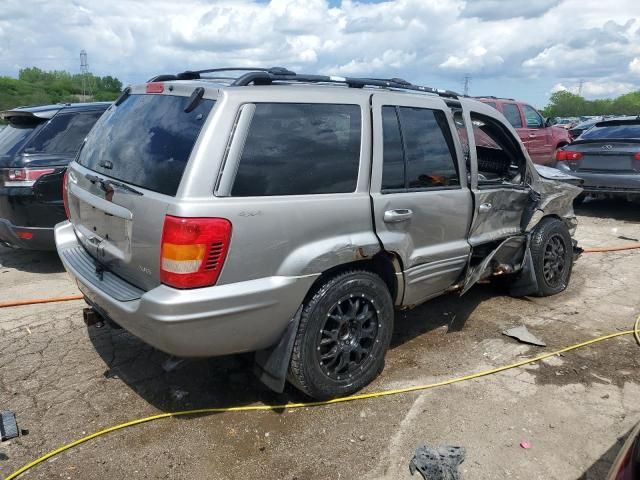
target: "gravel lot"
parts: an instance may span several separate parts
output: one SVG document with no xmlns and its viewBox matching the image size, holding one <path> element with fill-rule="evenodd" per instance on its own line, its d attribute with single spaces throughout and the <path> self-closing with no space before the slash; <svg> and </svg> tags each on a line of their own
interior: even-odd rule
<svg viewBox="0 0 640 480">
<path fill-rule="evenodd" d="M 41 464 L 20 478 L 49 479 L 157 478 L 190 479 L 265 478 L 296 479 L 409 478 L 408 463 L 419 444 L 465 446 L 468 456 L 462 467 L 465 479 L 602 479 L 626 434 L 640 419 L 640 349 L 629 335 L 493 376 L 426 391 L 331 406 L 272 412 L 221 414 L 160 420 L 103 436 Z M 246 405 L 305 400 L 293 388 L 278 396 L 270 392 L 252 377 L 249 355 L 183 362 L 168 373 L 162 367 L 168 358 L 123 331 L 84 326 L 82 319 L 82 300 L 63 303 L 0 309 L 0 410 L 12 409 L 28 435 L 0 444 L 0 476 L 6 476 L 20 466 L 65 443 L 114 424 L 160 412 L 212 406 Z M 367 391 L 429 383 L 476 372 L 612 332 L 630 329 L 640 310 L 640 250 L 626 252 L 585 254 L 576 264 L 569 291 L 552 298 L 513 299 L 503 295 L 491 285 L 479 285 L 461 299 L 456 294 L 439 298 L 414 310 L 397 313 L 395 335 L 383 374 Z M 0 247 L 0 301 L 77 294 L 54 254 L 13 251 Z M 620 245 L 640 238 L 640 209 L 623 202 L 591 202 L 581 207 L 578 237 L 583 246 Z M 522 324 L 548 344 L 547 349 L 523 345 L 500 334 L 506 328 Z M 519 447 L 523 439 L 531 443 L 530 450 Z"/>
</svg>

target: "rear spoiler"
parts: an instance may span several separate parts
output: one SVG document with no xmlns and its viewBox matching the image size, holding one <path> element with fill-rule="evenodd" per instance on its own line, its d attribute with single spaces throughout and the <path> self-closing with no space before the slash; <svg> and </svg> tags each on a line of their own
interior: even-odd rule
<svg viewBox="0 0 640 480">
<path fill-rule="evenodd" d="M 20 125 L 37 124 L 53 118 L 58 111 L 59 110 L 50 110 L 39 112 L 33 112 L 14 110 L 9 110 L 0 112 L 0 119 L 15 125 Z"/>
</svg>

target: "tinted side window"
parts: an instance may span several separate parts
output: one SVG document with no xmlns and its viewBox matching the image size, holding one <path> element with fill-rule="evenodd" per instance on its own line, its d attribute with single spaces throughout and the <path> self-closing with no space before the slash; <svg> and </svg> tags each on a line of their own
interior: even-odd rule
<svg viewBox="0 0 640 480">
<path fill-rule="evenodd" d="M 529 128 L 538 128 L 542 127 L 544 123 L 542 118 L 538 112 L 535 109 L 528 105 L 524 105 L 524 111 L 528 129 Z"/>
<path fill-rule="evenodd" d="M 510 104 L 504 103 L 502 106 L 504 115 L 514 128 L 523 128 L 522 120 L 518 106 L 514 104 Z"/>
<path fill-rule="evenodd" d="M 232 190 L 232 196 L 260 196 L 340 193 L 353 192 L 356 187 L 359 165 L 361 137 L 361 112 L 358 105 L 301 104 L 257 104 L 247 137 Z"/>
<path fill-rule="evenodd" d="M 400 107 L 400 113 L 401 129 L 405 147 L 407 188 L 418 188 L 457 186 L 460 184 L 456 167 L 454 149 L 451 133 L 444 112 L 421 108 Z"/>
<path fill-rule="evenodd" d="M 75 154 L 78 150 L 82 142 L 103 112 L 92 112 L 73 114 L 59 114 L 55 116 L 25 148 L 25 152 L 32 153 L 58 153 Z"/>
<path fill-rule="evenodd" d="M 395 107 L 386 106 L 382 108 L 383 134 L 383 144 L 384 142 L 383 156 L 382 190 L 403 189 L 405 186 L 405 165 L 403 152 L 402 139 L 396 109 Z"/>
</svg>

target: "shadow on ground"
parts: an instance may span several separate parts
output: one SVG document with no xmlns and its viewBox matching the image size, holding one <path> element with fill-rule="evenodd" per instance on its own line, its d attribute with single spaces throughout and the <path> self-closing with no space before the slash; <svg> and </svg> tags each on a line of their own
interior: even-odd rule
<svg viewBox="0 0 640 480">
<path fill-rule="evenodd" d="M 609 471 L 620 450 L 633 430 L 633 427 L 621 437 L 595 462 L 577 479 L 580 480 L 601 480 L 606 479 Z"/>
<path fill-rule="evenodd" d="M 259 402 L 275 405 L 290 402 L 309 401 L 307 397 L 288 384 L 283 394 L 273 392 L 263 385 L 252 373 L 253 353 L 205 359 L 186 359 L 167 372 L 167 367 L 177 359 L 155 349 L 123 330 L 113 329 L 106 325 L 101 328 L 89 327 L 89 336 L 96 350 L 105 363 L 105 378 L 120 378 L 140 397 L 162 411 L 170 411 L 217 406 L 237 406 Z M 397 311 L 391 349 L 396 348 L 409 341 L 444 325 L 448 327 L 448 332 L 462 331 L 468 318 L 480 303 L 496 293 L 492 286 L 484 285 L 473 289 L 461 299 L 457 294 L 443 296 L 411 311 Z"/>
<path fill-rule="evenodd" d="M 25 272 L 46 274 L 53 273 L 59 273 L 65 271 L 56 251 L 35 251 L 15 249 L 0 246 L 0 273 L 7 268 L 11 268 Z"/>
</svg>

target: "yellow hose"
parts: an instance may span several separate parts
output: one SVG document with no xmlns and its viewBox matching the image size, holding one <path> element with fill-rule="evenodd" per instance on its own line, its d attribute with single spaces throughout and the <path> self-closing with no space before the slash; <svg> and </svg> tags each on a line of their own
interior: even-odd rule
<svg viewBox="0 0 640 480">
<path fill-rule="evenodd" d="M 78 439 L 46 454 L 23 466 L 4 479 L 12 480 L 39 464 L 65 451 L 95 438 L 117 430 L 164 418 L 188 415 L 194 415 L 214 413 L 280 410 L 328 405 L 366 399 L 376 398 L 430 389 L 474 379 L 490 375 L 536 362 L 563 353 L 581 348 L 616 337 L 633 334 L 636 340 L 640 346 L 640 316 L 637 317 L 633 330 L 613 333 L 524 360 L 511 364 L 460 377 L 455 378 L 435 383 L 354 395 L 325 401 L 319 401 L 296 403 L 290 403 L 278 405 L 260 405 L 236 407 L 229 407 L 207 408 L 165 413 L 149 416 L 113 426 Z"/>
</svg>

